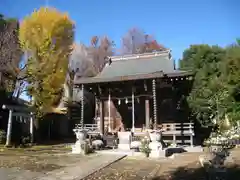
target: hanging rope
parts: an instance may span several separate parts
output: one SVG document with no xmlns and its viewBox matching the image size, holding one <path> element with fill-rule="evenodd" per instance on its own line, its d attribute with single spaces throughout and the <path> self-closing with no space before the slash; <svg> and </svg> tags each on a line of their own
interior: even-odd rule
<svg viewBox="0 0 240 180">
<path fill-rule="evenodd" d="M 81 89 L 82 93 L 81 100 L 81 118 L 80 123 L 83 128 L 84 124 L 84 86 L 82 83 Z"/>
<path fill-rule="evenodd" d="M 111 100 L 121 100 L 132 99 L 132 96 L 117 97 L 111 96 Z M 146 94 L 143 94 L 139 95 L 135 95 L 134 98 L 136 99 L 142 97 L 153 97 L 153 95 Z M 104 98 L 100 98 L 103 100 L 108 100 L 108 97 L 102 97 Z"/>
<path fill-rule="evenodd" d="M 157 107 L 156 92 L 156 83 L 155 79 L 153 80 L 152 81 L 152 85 L 153 99 L 153 108 L 154 122 L 154 129 L 157 129 Z"/>
</svg>

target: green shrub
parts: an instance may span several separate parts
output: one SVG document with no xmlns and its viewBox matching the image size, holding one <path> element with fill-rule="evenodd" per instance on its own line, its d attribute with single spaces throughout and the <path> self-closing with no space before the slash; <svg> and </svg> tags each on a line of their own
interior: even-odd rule
<svg viewBox="0 0 240 180">
<path fill-rule="evenodd" d="M 140 152 L 146 153 L 144 154 L 148 157 L 151 151 L 151 149 L 149 147 L 149 143 L 150 143 L 149 139 L 145 138 L 144 137 L 141 141 Z"/>
<path fill-rule="evenodd" d="M 25 134 L 21 137 L 21 141 L 20 146 L 23 147 L 27 147 L 30 143 L 31 139 L 29 134 Z"/>
<path fill-rule="evenodd" d="M 4 130 L 0 130 L 0 144 L 5 144 L 6 138 L 6 132 Z"/>
</svg>

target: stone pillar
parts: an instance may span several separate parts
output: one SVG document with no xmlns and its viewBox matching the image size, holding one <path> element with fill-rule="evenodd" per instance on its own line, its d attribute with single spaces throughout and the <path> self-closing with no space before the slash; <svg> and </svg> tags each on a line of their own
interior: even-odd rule
<svg viewBox="0 0 240 180">
<path fill-rule="evenodd" d="M 105 121 L 104 116 L 105 116 L 104 113 L 104 101 L 102 100 L 101 99 L 99 104 L 100 118 L 100 131 L 101 135 L 104 135 L 104 119 Z"/>
<path fill-rule="evenodd" d="M 151 128 L 150 127 L 150 114 L 149 109 L 150 111 L 149 106 L 149 100 L 147 99 L 145 99 L 145 124 L 147 129 Z"/>
</svg>

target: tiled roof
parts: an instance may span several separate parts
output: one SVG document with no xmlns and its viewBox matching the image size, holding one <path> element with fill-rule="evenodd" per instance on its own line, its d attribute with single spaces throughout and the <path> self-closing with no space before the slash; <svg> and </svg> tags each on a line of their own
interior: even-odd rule
<svg viewBox="0 0 240 180">
<path fill-rule="evenodd" d="M 161 77 L 167 74 L 172 74 L 170 75 L 179 74 L 185 74 L 188 72 L 182 71 L 174 70 L 174 63 L 170 56 L 170 51 L 166 51 L 161 53 L 153 53 L 137 55 L 112 57 L 112 63 L 105 66 L 101 73 L 99 73 L 96 77 L 88 78 L 81 78 L 75 81 L 75 84 L 79 84 L 98 83 L 103 82 L 120 81 L 127 80 L 146 79 L 158 77 Z"/>
</svg>

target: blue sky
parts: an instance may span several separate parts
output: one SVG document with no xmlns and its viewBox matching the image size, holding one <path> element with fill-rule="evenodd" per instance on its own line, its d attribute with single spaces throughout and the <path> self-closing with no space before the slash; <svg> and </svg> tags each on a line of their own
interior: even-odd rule
<svg viewBox="0 0 240 180">
<path fill-rule="evenodd" d="M 240 14 L 239 10 L 240 4 L 240 0 L 200 0 L 198 1 L 188 0 L 115 0 L 48 0 L 49 6 L 53 6 L 63 12 L 68 12 L 73 21 L 76 23 L 76 42 L 89 43 L 89 39 L 94 35 L 108 35 L 119 46 L 122 35 L 131 27 L 137 27 L 154 36 L 159 42 L 167 47 L 172 49 L 173 55 L 176 60 L 181 57 L 183 50 L 187 48 L 191 44 L 205 43 L 210 44 L 217 44 L 223 46 L 232 43 L 238 37 L 240 37 Z M 46 0 L 1 0 L 0 7 L 0 12 L 7 16 L 21 19 L 25 16 L 29 14 L 35 9 L 46 4 Z"/>
</svg>

